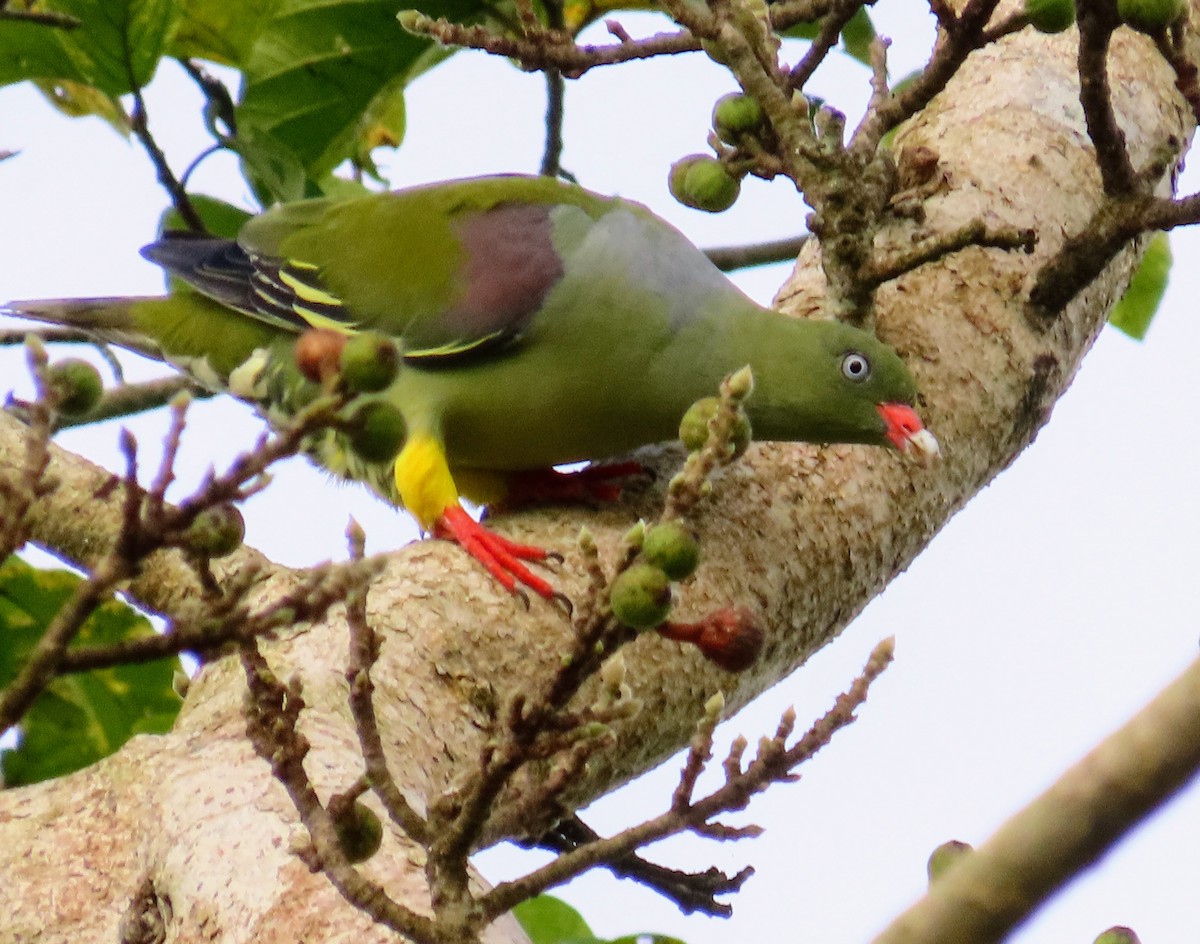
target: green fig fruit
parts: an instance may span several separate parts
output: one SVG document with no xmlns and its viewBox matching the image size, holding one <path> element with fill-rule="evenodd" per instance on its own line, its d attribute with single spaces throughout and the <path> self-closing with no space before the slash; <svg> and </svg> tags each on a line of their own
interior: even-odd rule
<svg viewBox="0 0 1200 944">
<path fill-rule="evenodd" d="M 662 569 L 647 563 L 635 563 L 614 579 L 610 595 L 610 603 L 614 616 L 624 625 L 637 629 L 654 627 L 663 622 L 669 614 L 672 602 L 672 592 L 669 578 Z"/>
<path fill-rule="evenodd" d="M 648 563 L 661 569 L 673 581 L 686 579 L 695 571 L 700 559 L 699 545 L 690 528 L 678 521 L 669 521 L 654 526 L 646 532 L 641 551 L 642 557 Z"/>
<path fill-rule="evenodd" d="M 1101 933 L 1095 940 L 1094 944 L 1140 944 L 1140 938 L 1132 929 L 1122 926 L 1114 926 Z"/>
<path fill-rule="evenodd" d="M 1074 0 L 1025 0 L 1025 13 L 1034 29 L 1047 34 L 1054 34 L 1067 30 L 1075 21 L 1075 13 Z"/>
<path fill-rule="evenodd" d="M 346 390 L 352 393 L 374 393 L 386 389 L 396 378 L 400 364 L 400 353 L 395 343 L 385 336 L 376 332 L 367 331 L 350 336 L 340 351 L 339 366 L 340 378 Z"/>
<path fill-rule="evenodd" d="M 972 851 L 972 847 L 968 844 L 957 840 L 950 840 L 938 846 L 929 857 L 927 864 L 927 873 L 929 881 L 932 882 L 943 876 L 953 864 Z"/>
<path fill-rule="evenodd" d="M 714 106 L 712 117 L 712 125 L 719 139 L 735 146 L 742 137 L 753 134 L 762 128 L 766 122 L 765 111 L 756 99 L 743 93 L 730 93 L 719 99 Z"/>
<path fill-rule="evenodd" d="M 707 155 L 695 154 L 684 158 L 672 165 L 668 180 L 670 192 L 681 204 L 708 212 L 721 212 L 732 206 L 740 192 L 740 181 L 730 173 L 720 161 Z"/>
<path fill-rule="evenodd" d="M 1185 0 L 1117 0 L 1117 11 L 1122 22 L 1134 29 L 1146 33 L 1155 34 L 1180 19 L 1186 10 Z"/>
<path fill-rule="evenodd" d="M 183 546 L 188 550 L 206 558 L 221 558 L 229 555 L 241 546 L 245 535 L 245 524 L 241 513 L 233 504 L 225 503 L 207 508 L 197 514 L 183 536 Z"/>
<path fill-rule="evenodd" d="M 98 404 L 103 394 L 103 384 L 99 371 L 90 363 L 82 359 L 70 358 L 52 364 L 46 369 L 45 378 L 48 385 L 58 398 L 57 407 L 62 414 L 73 417 L 82 416 L 92 411 Z"/>
<path fill-rule="evenodd" d="M 719 409 L 719 400 L 716 396 L 703 398 L 695 402 L 688 410 L 681 421 L 679 432 L 679 437 L 689 452 L 698 451 L 706 444 L 708 436 L 708 425 Z M 738 458 L 745 453 L 752 439 L 752 429 L 748 418 L 743 411 L 738 412 L 730 443 L 732 451 L 731 458 Z"/>
<path fill-rule="evenodd" d="M 346 426 L 351 448 L 359 457 L 371 462 L 385 462 L 394 459 L 403 447 L 406 436 L 406 425 L 402 414 L 393 406 L 383 400 L 372 400 L 356 410 Z"/>
<path fill-rule="evenodd" d="M 382 844 L 383 832 L 382 824 L 377 814 L 363 803 L 356 801 L 338 812 L 332 819 L 337 835 L 339 846 L 349 862 L 357 864 L 368 859 L 376 853 Z"/>
</svg>

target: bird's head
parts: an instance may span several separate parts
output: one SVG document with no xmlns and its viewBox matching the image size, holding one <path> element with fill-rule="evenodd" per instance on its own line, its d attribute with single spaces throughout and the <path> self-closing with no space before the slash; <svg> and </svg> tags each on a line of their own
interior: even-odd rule
<svg viewBox="0 0 1200 944">
<path fill-rule="evenodd" d="M 915 409 L 917 390 L 913 376 L 893 349 L 869 333 L 836 321 L 797 322 L 801 342 L 793 349 L 776 351 L 776 357 L 788 359 L 788 369 L 764 371 L 758 376 L 762 381 L 747 404 L 757 437 L 768 439 L 798 439 L 817 442 L 866 443 L 893 447 L 904 453 L 925 459 L 939 453 L 937 439 L 925 428 Z M 784 388 L 766 390 L 776 378 L 786 378 Z"/>
</svg>

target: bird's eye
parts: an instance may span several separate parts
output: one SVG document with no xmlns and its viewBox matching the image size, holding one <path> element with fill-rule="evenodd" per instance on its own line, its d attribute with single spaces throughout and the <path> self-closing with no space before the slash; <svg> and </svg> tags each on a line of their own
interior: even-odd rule
<svg viewBox="0 0 1200 944">
<path fill-rule="evenodd" d="M 841 367 L 843 375 L 849 380 L 856 382 L 864 381 L 871 375 L 871 364 L 866 356 L 858 352 L 850 351 L 843 358 Z"/>
</svg>

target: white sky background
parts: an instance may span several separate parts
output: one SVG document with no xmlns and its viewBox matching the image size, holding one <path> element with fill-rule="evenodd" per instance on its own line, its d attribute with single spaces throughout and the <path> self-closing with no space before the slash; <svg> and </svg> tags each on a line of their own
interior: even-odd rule
<svg viewBox="0 0 1200 944">
<path fill-rule="evenodd" d="M 758 871 L 736 899 L 733 921 L 687 917 L 649 891 L 598 874 L 560 891 L 604 937 L 653 930 L 699 944 L 733 940 L 865 942 L 923 889 L 925 860 L 934 847 L 950 837 L 977 843 L 1148 699 L 1196 655 L 1197 467 L 1195 357 L 1200 334 L 1192 303 L 1200 236 L 1177 232 L 1172 239 L 1177 262 L 1165 307 L 1142 346 L 1107 329 L 1037 443 L 951 523 L 914 565 L 831 646 L 721 729 L 722 740 L 770 732 L 785 707 L 795 705 L 802 725 L 822 712 L 858 671 L 876 641 L 895 633 L 898 660 L 875 688 L 859 721 L 804 770 L 799 784 L 774 787 L 738 819 L 767 826 L 765 838 L 724 846 L 691 838 L 663 844 L 654 851 L 664 864 L 735 871 L 749 861 Z M 28 90 L 0 89 L 0 147 L 23 152 L 0 165 L 0 298 L 149 293 L 161 290 L 160 273 L 136 254 L 153 236 L 164 198 L 142 153 L 95 120 L 66 121 Z M 665 192 L 666 166 L 681 155 L 703 149 L 711 103 L 733 85 L 716 66 L 696 55 L 594 72 L 568 87 L 565 165 L 589 187 L 638 199 L 672 220 L 702 246 L 792 234 L 805 211 L 788 185 L 748 181 L 734 211 L 714 217 L 681 208 Z M 542 81 L 499 60 L 465 53 L 418 81 L 409 98 L 408 140 L 388 163 L 395 185 L 487 172 L 535 171 L 541 147 Z M 1061 896 L 1016 937 L 1027 944 L 1087 942 L 1110 924 L 1130 924 L 1147 943 L 1200 940 L 1196 885 L 1200 867 L 1200 789 L 1193 788 Z M 355 486 L 337 487 L 298 459 L 247 510 L 249 541 L 275 559 L 297 565 L 344 554 L 343 528 L 350 513 L 365 524 L 373 552 L 395 547 L 414 534 L 409 522 Z M 197 405 L 182 455 L 182 489 L 250 443 L 259 427 L 243 407 L 221 402 Z M 148 97 L 152 126 L 179 169 L 205 145 L 195 94 L 170 64 Z M 603 832 L 659 812 L 668 801 L 678 764 L 673 762 L 589 810 L 588 820 Z M 892 77 L 903 76 L 925 57 L 932 31 L 914 3 L 891 3 L 872 12 L 881 32 L 894 38 Z M 811 89 L 856 115 L 866 101 L 867 74 L 855 64 L 823 68 Z M 195 189 L 248 200 L 232 160 L 218 157 L 196 174 Z M 116 467 L 115 424 L 61 436 L 62 444 Z M 480 857 L 485 873 L 502 879 L 533 858 L 501 849 Z M 765 303 L 787 271 L 775 266 L 737 279 Z M 161 413 L 133 421 L 150 466 L 166 421 Z M 19 356 L 0 351 L 0 388 L 19 382 Z M 634 35 L 661 28 L 660 20 L 630 15 L 620 17 Z M 1198 175 L 1184 174 L 1182 189 L 1200 187 Z"/>
</svg>

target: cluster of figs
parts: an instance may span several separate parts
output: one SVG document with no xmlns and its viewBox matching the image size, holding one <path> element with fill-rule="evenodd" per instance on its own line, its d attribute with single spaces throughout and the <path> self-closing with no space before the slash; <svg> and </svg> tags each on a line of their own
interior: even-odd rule
<svg viewBox="0 0 1200 944">
<path fill-rule="evenodd" d="M 1156 35 L 1181 19 L 1186 9 L 1186 0 L 1117 0 L 1117 10 L 1122 23 L 1136 30 L 1152 35 Z M 1045 33 L 1056 33 L 1064 31 L 1074 24 L 1076 15 L 1074 0 L 1026 0 L 1025 12 L 1030 24 L 1036 29 Z"/>
</svg>

